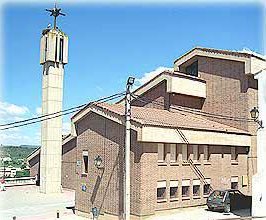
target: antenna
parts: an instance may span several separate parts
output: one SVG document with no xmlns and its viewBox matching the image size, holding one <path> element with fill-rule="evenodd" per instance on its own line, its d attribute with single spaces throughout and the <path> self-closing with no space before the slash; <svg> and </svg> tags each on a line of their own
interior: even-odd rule
<svg viewBox="0 0 266 220">
<path fill-rule="evenodd" d="M 66 14 L 60 12 L 61 10 L 61 8 L 57 8 L 56 2 L 55 1 L 55 5 L 53 9 L 46 9 L 46 11 L 51 12 L 50 16 L 54 16 L 54 28 L 55 30 L 57 26 L 56 25 L 56 20 L 58 16 L 63 15 L 61 16 L 66 16 Z"/>
</svg>

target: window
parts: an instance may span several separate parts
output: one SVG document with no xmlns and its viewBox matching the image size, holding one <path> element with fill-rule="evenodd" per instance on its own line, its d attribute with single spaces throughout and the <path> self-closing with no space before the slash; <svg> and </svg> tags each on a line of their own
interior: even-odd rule
<svg viewBox="0 0 266 220">
<path fill-rule="evenodd" d="M 63 50 L 64 42 L 63 38 L 60 38 L 60 48 L 59 57 L 59 61 L 62 62 L 63 60 Z"/>
<path fill-rule="evenodd" d="M 157 184 L 157 200 L 165 200 L 166 198 L 166 181 L 158 181 Z"/>
<path fill-rule="evenodd" d="M 48 46 L 48 40 L 46 36 L 45 39 L 45 47 L 44 60 L 45 62 L 47 60 L 47 56 Z"/>
<path fill-rule="evenodd" d="M 88 172 L 88 151 L 84 151 L 82 152 L 83 160 L 82 173 L 85 174 L 89 173 Z"/>
<path fill-rule="evenodd" d="M 164 144 L 160 143 L 158 145 L 158 162 L 165 162 L 166 154 L 166 148 Z"/>
<path fill-rule="evenodd" d="M 170 162 L 177 162 L 177 145 L 175 144 L 170 144 Z"/>
<path fill-rule="evenodd" d="M 210 157 L 209 152 L 209 146 L 205 146 L 207 145 L 203 146 L 204 156 L 204 161 L 209 161 L 209 155 Z"/>
<path fill-rule="evenodd" d="M 55 58 L 54 58 L 57 63 L 58 55 L 58 37 L 56 37 L 55 50 Z"/>
<path fill-rule="evenodd" d="M 190 65 L 186 67 L 185 71 L 188 75 L 197 76 L 198 76 L 198 61 L 195 62 Z"/>
<path fill-rule="evenodd" d="M 199 160 L 199 156 L 198 145 L 192 145 L 193 149 L 193 159 L 194 161 L 198 161 Z"/>
<path fill-rule="evenodd" d="M 195 197 L 199 197 L 200 195 L 200 180 L 198 179 L 194 180 L 193 181 L 193 196 Z"/>
<path fill-rule="evenodd" d="M 203 195 L 207 196 L 208 194 L 209 196 L 211 188 L 210 185 L 210 181 L 211 183 L 210 179 L 205 179 L 205 183 L 203 187 Z"/>
<path fill-rule="evenodd" d="M 173 181 L 175 180 L 171 181 L 170 182 L 170 199 L 174 199 L 178 198 L 178 181 Z"/>
<path fill-rule="evenodd" d="M 182 159 L 183 161 L 187 161 L 188 159 L 188 146 L 185 144 L 183 144 L 182 147 Z"/>
<path fill-rule="evenodd" d="M 182 180 L 182 196 L 183 198 L 188 197 L 189 197 L 190 191 L 190 180 Z"/>
<path fill-rule="evenodd" d="M 231 177 L 231 189 L 238 189 L 238 178 L 236 175 L 235 177 Z"/>
<path fill-rule="evenodd" d="M 236 147 L 231 147 L 231 160 L 233 161 L 237 161 L 238 158 L 237 151 Z"/>
</svg>

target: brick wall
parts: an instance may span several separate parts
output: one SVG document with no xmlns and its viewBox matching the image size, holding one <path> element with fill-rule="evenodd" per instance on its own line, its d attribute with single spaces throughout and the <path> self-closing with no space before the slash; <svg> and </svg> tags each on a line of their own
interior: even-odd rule
<svg viewBox="0 0 266 220">
<path fill-rule="evenodd" d="M 124 126 L 118 124 L 94 113 L 91 113 L 77 123 L 77 160 L 82 161 L 82 151 L 88 151 L 89 159 L 89 169 L 87 175 L 82 175 L 82 166 L 78 166 L 77 169 L 78 176 L 76 194 L 76 207 L 79 212 L 90 212 L 92 207 L 96 207 L 100 209 L 101 213 L 106 213 L 121 216 L 123 211 L 123 189 L 124 149 Z M 140 155 L 139 148 L 136 142 L 136 133 L 132 131 L 132 136 L 131 161 L 134 161 L 131 165 L 131 213 L 138 215 L 140 208 L 140 197 L 139 193 L 140 183 Z M 99 154 L 103 160 L 103 169 L 99 169 L 94 166 L 94 158 Z M 87 187 L 87 191 L 82 191 L 82 185 Z"/>
<path fill-rule="evenodd" d="M 249 113 L 250 109 L 249 102 L 249 96 L 252 92 L 248 93 L 249 88 L 253 88 L 253 95 L 254 99 L 257 95 L 257 82 L 252 77 L 245 74 L 244 71 L 244 63 L 235 61 L 218 59 L 205 57 L 198 57 L 198 63 L 199 75 L 202 79 L 206 80 L 207 92 L 207 97 L 203 105 L 202 110 L 206 112 L 235 117 L 250 118 Z M 219 119 L 213 117 L 212 119 L 221 123 L 244 130 L 249 131 L 249 125 L 246 121 L 242 121 Z"/>
<path fill-rule="evenodd" d="M 206 203 L 206 197 L 203 196 L 203 186 L 201 183 L 201 189 L 200 198 L 193 198 L 192 193 L 192 183 L 193 179 L 198 179 L 198 177 L 192 170 L 189 164 L 183 164 L 180 160 L 178 164 L 170 164 L 170 148 L 168 144 L 167 147 L 166 164 L 158 165 L 157 160 L 158 156 L 157 145 L 156 143 L 146 143 L 142 145 L 143 149 L 143 153 L 141 159 L 141 180 L 142 184 L 141 189 L 141 198 L 142 204 L 141 211 L 141 215 L 151 215 L 155 213 L 155 211 L 183 207 L 201 205 Z M 211 179 L 211 184 L 214 189 L 231 188 L 231 176 L 239 176 L 239 188 L 243 193 L 247 193 L 248 187 L 246 186 L 242 187 L 241 180 L 242 175 L 247 175 L 247 157 L 246 148 L 238 147 L 238 163 L 232 164 L 231 161 L 231 154 L 230 147 L 226 146 L 210 146 L 210 158 L 209 163 L 204 163 L 203 158 L 203 147 L 199 146 L 199 150 L 200 158 L 197 167 L 201 170 L 205 177 Z M 157 181 L 165 181 L 167 182 L 166 201 L 162 202 L 157 202 L 156 195 L 157 191 Z M 170 201 L 170 187 L 169 189 L 170 180 L 179 180 L 179 195 L 177 201 Z M 189 179 L 191 183 L 190 190 L 190 198 L 182 201 L 181 192 L 181 185 L 182 179 Z M 190 157 L 193 158 L 191 145 L 189 147 Z M 181 148 L 179 148 L 179 159 L 181 152 Z"/>
<path fill-rule="evenodd" d="M 66 143 L 62 148 L 62 184 L 63 188 L 66 188 L 75 190 L 76 188 L 76 138 L 73 138 L 73 139 Z"/>
<path fill-rule="evenodd" d="M 132 105 L 134 106 L 147 107 L 161 109 L 168 109 L 169 105 L 169 95 L 166 91 L 166 81 L 162 81 L 162 82 L 145 93 L 140 96 L 140 100 L 134 100 L 132 101 Z M 142 102 L 141 100 L 142 98 L 143 100 Z"/>
</svg>

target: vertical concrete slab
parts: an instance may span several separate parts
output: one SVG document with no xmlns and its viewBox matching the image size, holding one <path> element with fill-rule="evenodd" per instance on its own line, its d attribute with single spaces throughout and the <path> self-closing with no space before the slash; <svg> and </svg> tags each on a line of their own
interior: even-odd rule
<svg viewBox="0 0 266 220">
<path fill-rule="evenodd" d="M 43 193 L 61 193 L 61 175 L 62 153 L 62 118 L 58 112 L 62 112 L 63 90 L 64 66 L 67 62 L 67 58 L 59 57 L 60 51 L 67 51 L 67 46 L 68 38 L 64 33 L 59 30 L 51 29 L 42 36 L 41 41 L 41 63 L 43 66 L 42 93 L 42 115 L 52 114 L 54 115 L 48 116 L 49 119 L 42 122 L 41 129 L 41 142 L 40 165 L 40 191 Z M 60 48 L 60 39 L 63 39 L 64 43 L 64 48 Z"/>
</svg>

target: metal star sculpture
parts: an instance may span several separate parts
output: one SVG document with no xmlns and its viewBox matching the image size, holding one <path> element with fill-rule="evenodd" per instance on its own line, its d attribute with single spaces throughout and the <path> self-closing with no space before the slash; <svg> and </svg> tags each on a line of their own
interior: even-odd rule
<svg viewBox="0 0 266 220">
<path fill-rule="evenodd" d="M 60 12 L 61 10 L 61 9 L 56 7 L 56 3 L 55 6 L 53 9 L 46 9 L 46 11 L 51 12 L 50 16 L 54 16 L 54 29 L 56 29 L 56 20 L 58 16 L 63 15 L 61 16 L 66 16 L 66 14 Z"/>
</svg>

